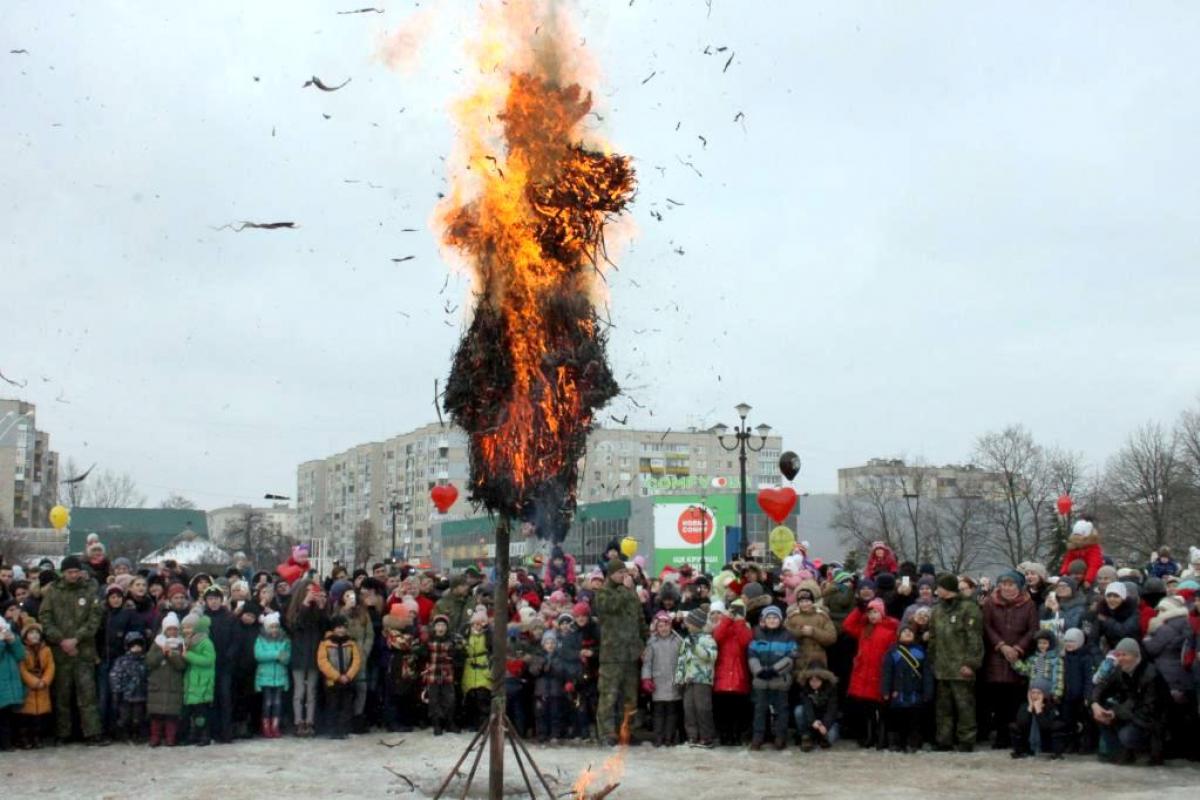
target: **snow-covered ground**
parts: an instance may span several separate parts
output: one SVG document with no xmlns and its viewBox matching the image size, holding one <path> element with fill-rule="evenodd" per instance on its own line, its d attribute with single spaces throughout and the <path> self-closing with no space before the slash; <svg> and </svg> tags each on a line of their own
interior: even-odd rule
<svg viewBox="0 0 1200 800">
<path fill-rule="evenodd" d="M 1092 758 L 1072 757 L 1060 762 L 1034 760 L 1012 761 L 1005 752 L 895 754 L 863 751 L 851 743 L 842 743 L 829 752 L 802 753 L 797 749 L 751 753 L 746 750 L 633 747 L 627 751 L 621 785 L 611 796 L 615 800 L 682 798 L 689 800 L 791 800 L 798 797 L 854 798 L 1007 797 L 1091 796 L 1096 797 L 1195 798 L 1200 780 L 1200 767 L 1181 761 L 1160 768 L 1103 766 Z M 223 746 L 150 750 L 144 746 L 116 745 L 101 750 L 76 746 L 0 754 L 0 773 L 5 797 L 182 798 L 369 797 L 428 798 L 470 740 L 468 734 L 434 736 L 422 731 L 414 734 L 357 736 L 345 741 L 306 739 L 254 740 Z M 532 751 L 557 794 L 566 794 L 581 770 L 590 765 L 598 770 L 612 752 L 592 746 L 534 747 Z M 485 797 L 486 761 L 481 765 L 472 796 Z M 387 768 L 415 781 L 416 791 Z M 509 756 L 508 778 L 520 778 Z M 380 742 L 404 740 L 392 748 Z"/>
</svg>

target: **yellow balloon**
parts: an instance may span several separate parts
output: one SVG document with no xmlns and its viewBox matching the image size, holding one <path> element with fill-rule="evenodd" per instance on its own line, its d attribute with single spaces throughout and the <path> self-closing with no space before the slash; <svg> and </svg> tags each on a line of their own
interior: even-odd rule
<svg viewBox="0 0 1200 800">
<path fill-rule="evenodd" d="M 620 541 L 620 551 L 625 558 L 631 558 L 636 555 L 638 548 L 638 541 L 632 537 L 627 536 Z"/>
<path fill-rule="evenodd" d="M 57 505 L 49 511 L 49 520 L 51 524 L 56 530 L 60 530 L 68 525 L 70 520 L 70 516 L 68 511 L 63 505 Z"/>
<path fill-rule="evenodd" d="M 795 541 L 795 535 L 788 527 L 781 525 L 775 528 L 770 532 L 768 542 L 772 553 L 782 561 L 786 557 L 791 554 Z"/>
</svg>

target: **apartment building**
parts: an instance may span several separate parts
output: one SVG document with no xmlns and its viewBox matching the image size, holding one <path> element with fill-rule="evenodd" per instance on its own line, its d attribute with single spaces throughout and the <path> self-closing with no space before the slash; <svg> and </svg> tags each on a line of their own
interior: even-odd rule
<svg viewBox="0 0 1200 800">
<path fill-rule="evenodd" d="M 35 528 L 47 526 L 49 510 L 58 502 L 58 454 L 50 449 L 50 438 L 48 433 L 38 430 L 36 426 L 36 405 L 18 400 L 0 399 L 0 527 Z"/>
</svg>

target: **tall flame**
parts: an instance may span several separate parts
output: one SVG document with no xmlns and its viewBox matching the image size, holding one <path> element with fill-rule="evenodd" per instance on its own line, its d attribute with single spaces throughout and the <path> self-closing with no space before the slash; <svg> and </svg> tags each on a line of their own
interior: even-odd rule
<svg viewBox="0 0 1200 800">
<path fill-rule="evenodd" d="M 473 275 L 476 295 L 475 315 L 455 355 L 444 401 L 453 419 L 471 435 L 471 498 L 495 512 L 527 517 L 538 508 L 555 538 L 561 538 L 574 505 L 577 468 L 595 412 L 619 390 L 606 361 L 605 340 L 592 301 L 605 259 L 603 226 L 622 211 L 634 192 L 634 174 L 628 158 L 587 149 L 582 122 L 592 107 L 592 96 L 575 81 L 575 36 L 555 4 L 533 0 L 489 6 L 487 35 L 476 49 L 484 82 L 458 109 L 465 168 L 456 174 L 453 191 L 438 210 L 444 241 L 464 256 Z"/>
<path fill-rule="evenodd" d="M 591 788 L 603 780 L 599 787 L 602 791 L 613 787 L 621 781 L 625 771 L 625 761 L 630 739 L 630 724 L 633 712 L 626 711 L 624 715 L 620 731 L 620 737 L 617 751 L 606 759 L 599 770 L 593 770 L 590 766 L 583 771 L 572 786 L 573 800 L 588 800 Z"/>
</svg>

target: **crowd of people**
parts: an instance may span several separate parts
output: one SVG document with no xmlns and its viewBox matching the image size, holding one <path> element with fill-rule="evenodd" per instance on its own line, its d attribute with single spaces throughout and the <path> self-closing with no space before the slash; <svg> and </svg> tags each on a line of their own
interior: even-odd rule
<svg viewBox="0 0 1200 800">
<path fill-rule="evenodd" d="M 1200 757 L 1197 696 L 1200 678 L 1200 549 L 1192 548 L 1182 568 L 1164 548 L 1146 564 L 1119 567 L 1104 553 L 1094 521 L 1075 523 L 1058 570 L 1027 561 L 990 579 L 936 572 L 929 564 L 900 563 L 886 543 L 874 543 L 860 572 L 810 559 L 805 542 L 777 566 L 734 561 L 710 576 L 685 565 L 648 575 L 642 557 L 625 560 L 615 540 L 595 565 L 584 565 L 557 546 L 512 573 L 508 586 L 507 648 L 500 686 L 492 680 L 493 585 L 485 567 L 445 575 L 401 563 L 379 563 L 317 576 L 302 545 L 276 568 L 255 570 L 242 557 L 221 576 L 188 573 L 173 561 L 141 570 L 124 558 L 108 559 L 98 540 L 59 563 L 0 566 L 0 749 L 33 748 L 80 739 L 91 746 L 122 740 L 151 747 L 227 743 L 252 736 L 343 737 L 375 727 L 401 732 L 427 727 L 435 735 L 478 727 L 488 717 L 493 692 L 505 692 L 508 714 L 521 734 L 547 744 L 578 740 L 614 745 L 632 721 L 633 737 L 664 746 L 827 749 L 844 737 L 874 749 L 971 751 L 983 742 L 1019 757 L 1093 753 L 1113 762 Z"/>
</svg>

